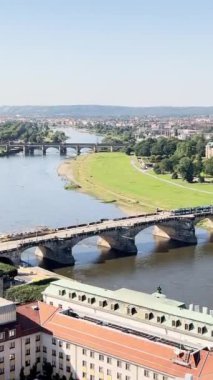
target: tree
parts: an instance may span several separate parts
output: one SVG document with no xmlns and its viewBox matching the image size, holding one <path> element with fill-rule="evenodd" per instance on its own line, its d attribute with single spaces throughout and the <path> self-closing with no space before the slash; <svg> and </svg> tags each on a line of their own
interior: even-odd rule
<svg viewBox="0 0 213 380">
<path fill-rule="evenodd" d="M 211 176 L 213 176 L 213 157 L 210 158 L 205 161 L 204 167 L 205 173 Z"/>
<path fill-rule="evenodd" d="M 153 168 L 153 169 L 156 175 L 157 174 L 161 174 L 161 169 L 159 164 L 155 164 Z"/>
<path fill-rule="evenodd" d="M 46 362 L 43 365 L 43 371 L 44 377 L 48 380 L 52 378 L 53 370 L 53 366 L 50 364 L 52 363 Z"/>
<path fill-rule="evenodd" d="M 35 363 L 30 370 L 30 373 L 28 377 L 27 376 L 27 380 L 34 380 L 37 374 L 37 364 Z"/>
<path fill-rule="evenodd" d="M 25 374 L 24 373 L 24 367 L 22 367 L 20 371 L 20 374 L 19 379 L 21 380 L 25 380 L 26 378 Z"/>
<path fill-rule="evenodd" d="M 166 158 L 162 160 L 160 164 L 161 171 L 164 172 L 171 172 L 173 168 L 171 160 L 168 158 Z"/>
<path fill-rule="evenodd" d="M 202 158 L 199 154 L 197 158 L 197 159 L 194 163 L 194 175 L 199 176 L 200 176 L 201 173 L 203 169 L 203 165 Z"/>
<path fill-rule="evenodd" d="M 188 182 L 192 182 L 194 177 L 194 167 L 193 162 L 190 158 L 186 157 L 183 157 L 180 161 L 178 167 L 178 171 L 182 178 L 182 179 L 187 181 Z"/>
</svg>

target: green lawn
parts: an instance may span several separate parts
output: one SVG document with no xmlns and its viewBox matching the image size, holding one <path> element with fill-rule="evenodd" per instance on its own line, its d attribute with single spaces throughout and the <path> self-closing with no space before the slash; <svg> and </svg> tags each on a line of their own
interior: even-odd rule
<svg viewBox="0 0 213 380">
<path fill-rule="evenodd" d="M 130 204 L 148 209 L 154 209 L 159 206 L 166 209 L 209 204 L 213 203 L 213 184 L 189 184 L 180 180 L 171 180 L 170 175 L 151 177 L 138 171 L 132 167 L 130 160 L 133 158 L 121 153 L 99 153 L 82 157 L 75 161 L 73 169 L 75 177 L 83 189 L 107 201 L 114 200 L 124 203 Z M 159 178 L 170 180 L 172 184 L 160 181 Z M 172 183 L 177 183 L 184 186 L 184 188 L 175 186 Z M 210 192 L 210 194 L 199 192 L 204 191 Z"/>
</svg>

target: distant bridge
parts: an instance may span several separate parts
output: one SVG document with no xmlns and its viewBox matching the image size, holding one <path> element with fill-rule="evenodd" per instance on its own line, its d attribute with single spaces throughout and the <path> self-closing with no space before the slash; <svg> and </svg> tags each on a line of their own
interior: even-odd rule
<svg viewBox="0 0 213 380">
<path fill-rule="evenodd" d="M 94 143 L 36 143 L 27 143 L 11 142 L 6 143 L 0 143 L 0 147 L 4 150 L 7 155 L 22 152 L 26 155 L 33 155 L 35 150 L 41 150 L 43 155 L 46 155 L 47 150 L 50 148 L 54 148 L 58 150 L 61 155 L 66 155 L 68 149 L 73 149 L 78 156 L 81 152 L 81 151 L 86 149 L 95 152 L 107 152 L 120 151 L 126 145 L 120 144 Z"/>
<path fill-rule="evenodd" d="M 196 223 L 203 219 L 207 218 L 213 221 L 213 206 L 206 206 L 189 209 L 183 209 L 165 212 L 158 212 L 114 219 L 105 219 L 87 224 L 75 225 L 54 229 L 47 228 L 32 232 L 2 236 L 0 238 L 0 257 L 5 257 L 16 263 L 20 262 L 21 254 L 23 251 L 31 247 L 36 247 L 36 254 L 61 263 L 68 264 L 74 264 L 74 259 L 72 255 L 72 248 L 81 241 L 90 237 L 99 236 L 98 244 L 110 248 L 127 253 L 137 253 L 137 248 L 135 244 L 135 238 L 138 233 L 151 226 L 154 226 L 154 235 L 179 241 L 186 244 L 196 244 L 197 240 L 195 233 L 195 227 Z"/>
</svg>

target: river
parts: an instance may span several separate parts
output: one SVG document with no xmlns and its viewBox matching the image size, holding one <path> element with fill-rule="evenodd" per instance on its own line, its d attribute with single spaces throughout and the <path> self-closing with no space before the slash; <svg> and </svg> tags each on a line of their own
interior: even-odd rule
<svg viewBox="0 0 213 380">
<path fill-rule="evenodd" d="M 139 254 L 129 257 L 125 257 L 96 247 L 96 239 L 91 239 L 80 242 L 72 251 L 76 262 L 74 267 L 60 267 L 56 265 L 51 265 L 52 270 L 56 272 L 83 282 L 107 288 L 127 287 L 137 290 L 152 292 L 160 285 L 167 296 L 190 303 L 213 306 L 212 290 L 213 286 L 213 254 L 211 238 L 207 231 L 197 227 L 198 245 L 188 247 L 180 247 L 174 242 L 170 242 L 152 237 L 152 229 L 146 229 L 135 238 Z M 0 232 L 25 231 L 40 226 L 50 226 L 54 227 L 92 221 L 102 218 L 111 218 L 122 216 L 123 212 L 113 204 L 106 204 L 85 194 L 73 190 L 69 191 L 64 190 L 64 180 L 57 175 L 57 168 L 63 159 L 55 149 L 49 149 L 45 158 L 38 152 L 32 157 L 25 157 L 21 154 L 0 159 L 1 176 L 0 209 L 1 214 L 0 223 Z M 101 138 L 88 133 L 69 128 L 66 132 L 72 142 L 100 142 Z M 22 260 L 32 265 L 40 265 L 45 267 L 51 264 L 46 261 L 39 261 L 32 250 L 27 250 L 22 255 Z"/>
</svg>

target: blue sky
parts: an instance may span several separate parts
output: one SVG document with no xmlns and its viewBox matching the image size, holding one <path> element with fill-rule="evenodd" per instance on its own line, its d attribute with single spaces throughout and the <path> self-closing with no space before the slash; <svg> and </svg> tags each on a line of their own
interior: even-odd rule
<svg viewBox="0 0 213 380">
<path fill-rule="evenodd" d="M 213 0 L 0 0 L 0 105 L 12 105 L 35 104 L 43 105 L 60 104 L 104 104 L 142 106 L 163 105 L 213 105 Z"/>
</svg>

